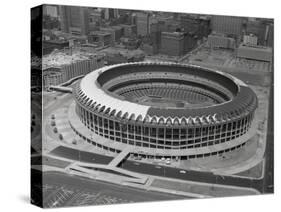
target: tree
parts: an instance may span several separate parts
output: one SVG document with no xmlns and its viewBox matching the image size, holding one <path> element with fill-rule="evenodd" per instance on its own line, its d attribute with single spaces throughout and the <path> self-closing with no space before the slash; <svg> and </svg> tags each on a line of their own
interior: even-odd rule
<svg viewBox="0 0 281 212">
<path fill-rule="evenodd" d="M 61 134 L 59 134 L 59 139 L 62 140 L 63 140 L 63 135 Z"/>
<path fill-rule="evenodd" d="M 76 144 L 75 145 L 77 144 L 77 140 L 75 139 L 73 139 L 72 144 Z"/>
</svg>

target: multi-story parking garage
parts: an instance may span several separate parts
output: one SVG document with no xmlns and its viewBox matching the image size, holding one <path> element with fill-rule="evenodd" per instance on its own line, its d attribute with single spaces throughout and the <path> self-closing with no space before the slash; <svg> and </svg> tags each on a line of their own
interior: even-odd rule
<svg viewBox="0 0 281 212">
<path fill-rule="evenodd" d="M 232 151 L 245 145 L 249 138 L 248 134 L 251 128 L 254 115 L 258 102 L 255 93 L 241 81 L 228 74 L 196 66 L 171 63 L 151 63 L 142 62 L 116 65 L 104 67 L 85 76 L 77 86 L 74 92 L 76 104 L 75 108 L 76 114 L 83 125 L 91 132 L 102 139 L 89 139 L 72 124 L 74 131 L 90 143 L 111 151 L 119 152 L 126 147 L 132 147 L 133 152 L 153 157 L 166 157 L 186 159 L 211 156 Z"/>
</svg>

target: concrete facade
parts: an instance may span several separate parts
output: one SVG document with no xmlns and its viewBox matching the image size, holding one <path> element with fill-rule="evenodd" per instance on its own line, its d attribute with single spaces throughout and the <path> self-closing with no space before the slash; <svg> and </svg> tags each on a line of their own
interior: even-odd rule
<svg viewBox="0 0 281 212">
<path fill-rule="evenodd" d="M 161 35 L 161 46 L 160 53 L 161 53 L 173 56 L 179 56 L 184 54 L 184 34 L 179 32 L 162 32 Z"/>
</svg>

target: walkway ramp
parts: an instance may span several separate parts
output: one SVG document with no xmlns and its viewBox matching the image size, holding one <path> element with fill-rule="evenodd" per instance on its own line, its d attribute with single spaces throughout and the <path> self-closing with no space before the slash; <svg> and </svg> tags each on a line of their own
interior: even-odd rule
<svg viewBox="0 0 281 212">
<path fill-rule="evenodd" d="M 100 173 L 98 174 L 99 171 L 104 172 L 109 174 L 107 175 L 113 175 L 117 181 L 124 182 L 129 182 L 133 183 L 144 184 L 147 182 L 148 179 L 149 178 L 145 176 L 137 173 L 125 170 L 120 168 L 114 167 L 113 168 L 108 166 L 109 165 L 95 164 L 91 164 L 79 162 L 76 162 L 67 167 L 68 170 L 75 169 L 73 170 L 81 171 L 86 174 L 97 177 Z M 107 172 L 105 171 L 107 170 L 110 172 Z M 123 175 L 127 175 L 127 177 L 125 176 Z M 84 168 L 87 167 L 89 168 Z M 90 169 L 93 168 L 95 169 Z M 114 171 L 112 172 L 109 171 Z M 105 180 L 107 179 L 102 179 Z"/>
<path fill-rule="evenodd" d="M 50 90 L 55 91 L 66 93 L 72 93 L 73 91 L 73 89 L 69 87 L 57 86 L 53 86 L 53 85 L 49 87 Z"/>
<path fill-rule="evenodd" d="M 118 165 L 119 164 L 126 158 L 131 151 L 131 147 L 128 147 L 124 149 L 107 165 L 112 168 L 114 167 L 117 167 Z"/>
</svg>

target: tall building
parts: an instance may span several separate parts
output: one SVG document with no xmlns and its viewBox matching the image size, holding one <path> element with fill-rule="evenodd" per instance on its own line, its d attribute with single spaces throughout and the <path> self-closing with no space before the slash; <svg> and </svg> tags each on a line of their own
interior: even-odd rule
<svg viewBox="0 0 281 212">
<path fill-rule="evenodd" d="M 94 23 L 98 23 L 98 25 L 101 21 L 103 17 L 103 11 L 98 9 L 91 9 L 93 8 L 89 9 L 89 22 Z"/>
<path fill-rule="evenodd" d="M 141 47 L 148 55 L 152 55 L 158 53 L 161 45 L 161 35 L 160 26 L 158 22 L 151 22 L 150 25 L 150 32 L 148 36 L 143 39 L 142 38 L 142 43 Z"/>
<path fill-rule="evenodd" d="M 152 48 L 153 48 L 152 50 L 154 54 L 158 52 L 161 46 L 161 33 L 160 28 L 158 23 L 152 23 L 150 29 L 150 40 L 152 44 Z"/>
<path fill-rule="evenodd" d="M 266 41 L 264 45 L 271 47 L 273 47 L 274 31 L 273 23 L 267 25 L 266 37 Z"/>
<path fill-rule="evenodd" d="M 248 34 L 252 34 L 258 37 L 258 45 L 272 46 L 273 40 L 273 20 L 257 19 L 252 19 L 254 18 L 247 20 L 246 29 L 246 33 Z"/>
<path fill-rule="evenodd" d="M 189 15 L 183 15 L 181 16 L 180 17 L 180 24 L 182 29 L 186 32 L 197 36 L 198 38 L 207 37 L 210 32 L 210 22 L 209 17 L 205 16 L 201 16 L 196 17 Z"/>
<path fill-rule="evenodd" d="M 119 10 L 117 9 L 113 9 L 113 14 L 114 18 L 118 18 L 119 16 Z"/>
<path fill-rule="evenodd" d="M 104 18 L 107 20 L 116 18 L 120 15 L 119 14 L 117 9 L 109 8 L 105 8 L 104 11 Z"/>
<path fill-rule="evenodd" d="M 136 14 L 136 21 L 137 31 L 137 35 L 145 36 L 149 34 L 149 14 L 145 13 L 139 12 L 137 13 Z"/>
<path fill-rule="evenodd" d="M 248 20 L 246 26 L 246 34 L 252 34 L 256 36 L 258 40 L 257 43 L 260 45 L 264 45 L 265 35 L 266 27 L 264 23 L 260 20 L 254 19 L 252 18 Z"/>
<path fill-rule="evenodd" d="M 189 33 L 184 33 L 184 53 L 186 53 L 192 50 L 196 45 L 198 41 L 197 37 Z"/>
<path fill-rule="evenodd" d="M 123 27 L 121 26 L 111 26 L 111 28 L 115 30 L 115 39 L 116 41 L 120 41 L 120 39 L 123 35 Z"/>
<path fill-rule="evenodd" d="M 110 18 L 110 9 L 109 8 L 105 8 L 104 11 L 104 18 L 107 20 L 111 19 Z"/>
<path fill-rule="evenodd" d="M 63 32 L 79 35 L 87 35 L 89 30 L 89 17 L 88 8 L 83 7 L 67 6 L 59 6 L 59 11 L 61 24 L 61 28 Z"/>
<path fill-rule="evenodd" d="M 44 5 L 43 8 L 43 14 L 50 16 L 54 18 L 58 18 L 58 6 L 56 5 Z"/>
<path fill-rule="evenodd" d="M 223 33 L 229 35 L 233 35 L 240 36 L 242 32 L 243 20 L 241 17 L 225 16 L 212 16 L 211 20 L 211 24 L 212 30 L 218 33 Z"/>
<path fill-rule="evenodd" d="M 161 35 L 161 48 L 160 52 L 163 54 L 169 55 L 172 56 L 179 56 L 184 54 L 184 33 L 180 32 L 162 32 Z"/>
</svg>

